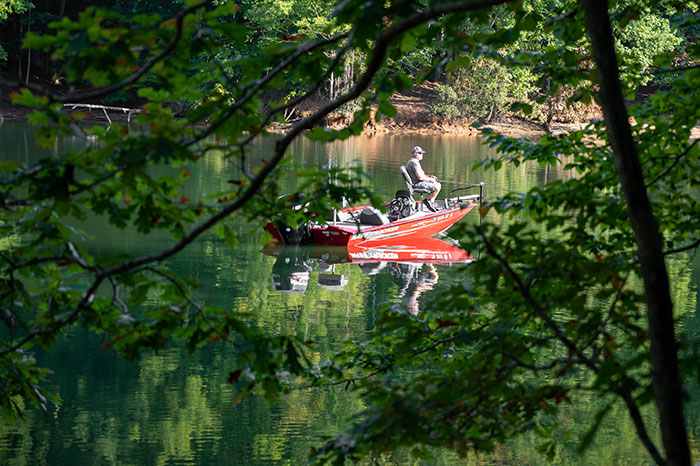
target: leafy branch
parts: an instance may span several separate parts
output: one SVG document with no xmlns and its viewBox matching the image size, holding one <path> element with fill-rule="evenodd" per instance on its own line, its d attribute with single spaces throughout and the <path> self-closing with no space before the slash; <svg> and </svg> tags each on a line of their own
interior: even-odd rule
<svg viewBox="0 0 700 466">
<path fill-rule="evenodd" d="M 600 367 L 599 361 L 587 357 L 576 344 L 566 336 L 562 330 L 549 314 L 534 298 L 530 292 L 529 287 L 525 285 L 520 276 L 511 266 L 506 259 L 497 252 L 493 245 L 480 228 L 476 227 L 489 254 L 499 262 L 503 268 L 515 283 L 519 292 L 525 299 L 529 306 L 533 308 L 554 334 L 572 354 L 576 355 L 578 361 L 582 362 L 590 370 L 595 373 Z M 622 398 L 634 423 L 639 436 L 649 453 L 659 465 L 666 463 L 649 437 L 638 407 L 626 385 L 628 380 L 624 375 L 622 381 L 618 382 L 615 392 Z"/>
</svg>

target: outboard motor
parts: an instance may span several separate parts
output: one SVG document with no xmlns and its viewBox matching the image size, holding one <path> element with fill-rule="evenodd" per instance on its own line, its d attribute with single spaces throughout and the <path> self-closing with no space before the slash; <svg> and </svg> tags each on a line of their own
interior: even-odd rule
<svg viewBox="0 0 700 466">
<path fill-rule="evenodd" d="M 297 228 L 293 228 L 281 222 L 278 221 L 274 223 L 283 240 L 286 245 L 297 245 L 310 244 L 312 237 L 309 227 L 306 225 L 302 225 Z"/>
</svg>

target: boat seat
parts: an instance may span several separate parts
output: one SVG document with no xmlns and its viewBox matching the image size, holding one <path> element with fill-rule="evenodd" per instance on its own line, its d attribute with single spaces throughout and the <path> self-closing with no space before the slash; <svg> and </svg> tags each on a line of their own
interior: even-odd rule
<svg viewBox="0 0 700 466">
<path fill-rule="evenodd" d="M 374 225 L 382 225 L 390 223 L 388 217 L 374 207 L 368 206 L 361 211 L 359 218 L 361 224 Z"/>
<path fill-rule="evenodd" d="M 411 195 L 416 194 L 420 194 L 421 199 L 424 194 L 432 193 L 430 189 L 422 188 L 414 188 L 413 183 L 410 176 L 407 171 L 404 165 L 400 166 L 400 170 L 406 184 L 408 190 Z"/>
</svg>

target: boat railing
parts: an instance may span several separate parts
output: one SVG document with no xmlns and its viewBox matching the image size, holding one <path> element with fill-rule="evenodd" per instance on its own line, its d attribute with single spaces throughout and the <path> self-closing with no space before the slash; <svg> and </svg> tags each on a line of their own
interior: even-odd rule
<svg viewBox="0 0 700 466">
<path fill-rule="evenodd" d="M 452 205 L 456 205 L 462 202 L 467 201 L 478 202 L 481 207 L 484 200 L 484 190 L 485 186 L 484 182 L 479 182 L 481 183 L 470 184 L 453 189 L 445 198 L 445 205 L 447 209 Z M 452 197 L 454 193 L 461 191 L 471 190 L 472 189 L 479 188 L 479 194 L 475 194 L 471 195 Z"/>
</svg>

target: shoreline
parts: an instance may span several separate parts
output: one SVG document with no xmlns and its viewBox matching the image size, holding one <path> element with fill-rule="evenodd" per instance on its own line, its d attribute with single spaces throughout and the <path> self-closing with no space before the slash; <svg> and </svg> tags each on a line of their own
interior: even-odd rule
<svg viewBox="0 0 700 466">
<path fill-rule="evenodd" d="M 481 128 L 486 128 L 505 136 L 516 137 L 538 138 L 548 134 L 555 135 L 565 134 L 584 128 L 584 123 L 558 123 L 552 124 L 550 134 L 538 123 L 512 117 L 506 120 L 481 124 L 480 128 L 473 128 L 473 121 L 461 120 L 446 120 L 424 112 L 412 110 L 407 111 L 399 104 L 397 117 L 390 119 L 384 118 L 376 123 L 373 118 L 365 125 L 363 135 L 393 134 L 398 135 L 448 135 L 481 136 Z M 0 105 L 0 124 L 7 123 L 28 123 L 28 116 L 34 109 L 8 104 Z M 81 110 L 82 113 L 89 115 L 79 122 L 82 125 L 106 124 L 110 122 L 101 110 Z M 127 116 L 121 112 L 111 112 L 109 118 L 113 123 L 127 124 Z M 346 118 L 340 118 L 325 126 L 334 129 L 341 129 L 350 122 Z M 691 140 L 700 139 L 700 124 L 691 129 Z M 271 127 L 268 132 L 276 134 L 283 132 L 288 125 L 280 125 L 276 127 Z"/>
<path fill-rule="evenodd" d="M 481 136 L 481 129 L 471 126 L 473 122 L 451 120 L 442 120 L 431 115 L 426 117 L 421 116 L 410 120 L 398 118 L 390 119 L 385 118 L 378 122 L 370 120 L 362 134 L 371 135 L 385 134 L 448 135 Z M 547 134 L 539 124 L 522 120 L 511 119 L 511 121 L 497 122 L 482 124 L 481 128 L 487 128 L 504 135 L 519 137 L 539 137 Z M 34 110 L 20 106 L 10 105 L 0 105 L 0 124 L 7 123 L 28 123 L 28 115 Z M 83 125 L 106 124 L 109 122 L 102 112 L 95 110 L 81 110 L 81 113 L 87 113 L 87 117 L 79 122 Z M 583 125 L 571 124 L 560 124 L 553 127 L 554 131 L 565 132 L 579 128 Z M 121 113 L 111 113 L 110 118 L 114 123 L 126 124 L 126 116 Z M 284 131 L 285 125 L 274 128 L 269 132 L 276 133 Z M 328 125 L 329 128 L 342 129 L 342 124 Z"/>
<path fill-rule="evenodd" d="M 450 135 L 481 136 L 481 128 L 488 128 L 500 134 L 508 136 L 537 138 L 548 134 L 543 125 L 537 122 L 511 116 L 483 124 L 477 129 L 471 125 L 476 121 L 459 118 L 441 118 L 431 112 L 431 106 L 436 101 L 438 93 L 437 85 L 431 82 L 418 85 L 403 93 L 393 95 L 388 102 L 395 108 L 396 114 L 394 118 L 383 117 L 379 122 L 375 122 L 373 110 L 370 119 L 365 125 L 363 134 L 368 135 L 390 134 L 423 135 Z M 0 88 L 0 125 L 4 122 L 14 122 L 25 123 L 33 109 L 11 103 L 4 93 L 10 89 Z M 78 123 L 84 125 L 106 124 L 110 122 L 121 124 L 127 124 L 127 114 L 120 111 L 110 111 L 107 117 L 101 108 L 81 108 L 76 110 L 87 116 Z M 328 115 L 323 123 L 326 128 L 342 129 L 351 123 L 351 115 Z M 302 117 L 316 110 L 323 102 L 317 98 L 310 98 L 299 106 L 297 116 Z M 582 128 L 584 124 L 553 123 L 550 128 L 554 135 Z M 292 122 L 268 128 L 269 133 L 279 134 Z"/>
<path fill-rule="evenodd" d="M 448 135 L 481 136 L 481 130 L 485 128 L 506 136 L 515 137 L 539 138 L 548 134 L 556 136 L 583 129 L 588 122 L 578 123 L 552 122 L 548 132 L 542 123 L 513 116 L 505 116 L 495 121 L 484 123 L 477 129 L 471 125 L 476 121 L 459 118 L 442 118 L 431 112 L 431 106 L 437 100 L 438 90 L 436 83 L 426 82 L 402 93 L 393 95 L 388 101 L 396 111 L 395 117 L 390 119 L 385 117 L 376 122 L 372 110 L 370 120 L 366 123 L 362 135 L 394 134 L 399 135 Z M 0 88 L 0 124 L 7 122 L 27 123 L 32 108 L 12 104 L 6 96 L 8 89 Z M 81 108 L 77 111 L 87 116 L 78 123 L 84 125 L 106 124 L 112 122 L 119 124 L 127 124 L 127 114 L 122 111 L 110 111 L 108 115 L 100 108 Z M 337 130 L 347 127 L 351 122 L 351 115 L 328 115 L 323 123 L 325 127 Z M 317 98 L 311 98 L 298 107 L 297 117 L 302 117 L 316 110 L 323 103 Z M 267 131 L 274 134 L 280 134 L 294 122 L 269 127 Z M 700 139 L 700 125 L 696 125 L 691 131 L 690 139 Z"/>
</svg>

